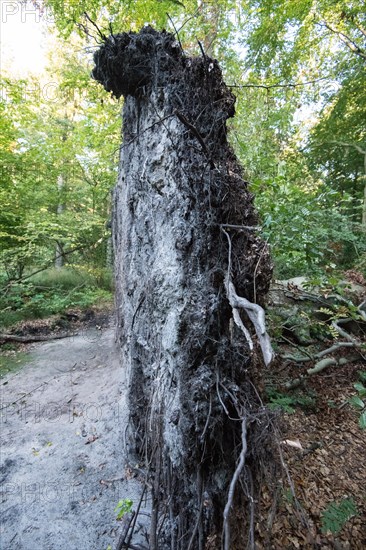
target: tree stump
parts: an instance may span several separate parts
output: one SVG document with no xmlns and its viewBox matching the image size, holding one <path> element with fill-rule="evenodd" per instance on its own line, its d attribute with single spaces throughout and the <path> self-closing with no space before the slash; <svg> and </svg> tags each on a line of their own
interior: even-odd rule
<svg viewBox="0 0 366 550">
<path fill-rule="evenodd" d="M 172 35 L 145 27 L 138 33 L 123 33 L 109 37 L 95 54 L 93 76 L 117 97 L 124 96 L 123 117 L 123 140 L 118 181 L 114 194 L 113 217 L 117 316 L 122 366 L 128 372 L 131 430 L 135 451 L 147 468 L 152 490 L 152 515 L 149 548 L 192 550 L 217 547 L 223 538 L 224 548 L 230 548 L 230 511 L 238 492 L 233 479 L 234 474 L 246 476 L 237 469 L 241 456 L 248 465 L 254 455 L 250 446 L 251 416 L 258 406 L 251 382 L 251 370 L 262 358 L 251 321 L 269 289 L 272 267 L 267 247 L 256 234 L 257 218 L 251 195 L 227 138 L 226 120 L 234 115 L 235 98 L 224 83 L 217 61 L 206 57 L 187 58 Z M 250 309 L 238 311 L 241 306 L 229 299 L 229 284 L 236 297 L 244 297 Z"/>
</svg>

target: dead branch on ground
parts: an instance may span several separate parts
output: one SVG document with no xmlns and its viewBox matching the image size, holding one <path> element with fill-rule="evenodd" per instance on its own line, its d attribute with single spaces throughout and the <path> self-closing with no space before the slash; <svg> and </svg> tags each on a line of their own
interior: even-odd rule
<svg viewBox="0 0 366 550">
<path fill-rule="evenodd" d="M 62 339 L 70 337 L 77 336 L 78 333 L 60 333 L 62 334 L 40 335 L 33 335 L 21 336 L 13 334 L 0 334 L 0 345 L 6 342 L 12 342 L 10 341 L 24 343 L 39 342 L 48 341 L 56 339 Z"/>
</svg>

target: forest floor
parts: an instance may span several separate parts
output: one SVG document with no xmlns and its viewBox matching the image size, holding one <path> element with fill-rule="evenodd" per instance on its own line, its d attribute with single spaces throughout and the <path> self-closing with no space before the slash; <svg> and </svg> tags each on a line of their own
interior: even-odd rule
<svg viewBox="0 0 366 550">
<path fill-rule="evenodd" d="M 264 491 L 260 505 L 260 519 L 257 526 L 261 541 L 257 549 L 291 549 L 295 548 L 349 550 L 366 549 L 366 430 L 361 430 L 357 420 L 359 416 L 348 400 L 355 392 L 352 384 L 358 381 L 358 372 L 365 369 L 365 363 L 354 363 L 346 366 L 329 369 L 311 377 L 307 383 L 307 393 L 309 400 L 287 412 L 282 412 L 279 422 L 278 441 L 281 448 L 284 465 L 274 504 L 272 492 Z M 278 384 L 298 376 L 299 367 L 290 367 L 285 370 L 278 364 L 271 376 L 271 382 L 277 379 Z M 269 525 L 270 536 L 264 533 Z"/>
<path fill-rule="evenodd" d="M 136 504 L 143 487 L 124 465 L 126 461 L 124 439 L 127 420 L 126 386 L 115 346 L 111 311 L 93 309 L 85 314 L 70 311 L 67 319 L 54 318 L 24 323 L 17 327 L 17 334 L 56 335 L 67 328 L 76 334 L 68 338 L 35 344 L 4 345 L 0 354 L 0 395 L 1 407 L 0 468 L 1 494 L 0 549 L 61 550 L 66 546 L 73 550 L 104 550 L 115 548 L 122 529 L 114 510 L 119 500 L 130 499 Z M 366 369 L 363 361 L 339 367 L 332 367 L 308 379 L 305 392 L 279 395 L 273 400 L 282 404 L 275 418 L 277 438 L 285 467 L 278 469 L 275 492 L 264 489 L 257 507 L 257 550 L 306 548 L 349 550 L 366 549 L 366 430 L 360 430 L 357 411 L 349 404 L 359 372 Z M 278 388 L 297 377 L 302 366 L 276 361 L 264 382 Z"/>
<path fill-rule="evenodd" d="M 114 329 L 110 321 L 110 312 L 93 312 L 81 323 L 75 312 L 73 329 L 78 335 L 39 344 L 17 344 L 15 348 L 1 353 L 0 382 L 1 422 L 0 451 L 0 513 L 0 548 L 5 550 L 105 550 L 115 548 L 122 529 L 121 523 L 116 520 L 115 508 L 120 500 L 131 499 L 134 503 L 139 500 L 142 486 L 124 467 L 125 461 L 124 437 L 127 420 L 126 387 L 114 340 Z M 49 333 L 49 327 L 54 325 L 54 319 L 24 324 L 20 333 Z"/>
<path fill-rule="evenodd" d="M 362 400 L 365 411 L 365 394 L 366 378 L 366 365 L 365 356 L 366 338 L 365 323 L 357 316 L 358 322 L 352 321 L 341 326 L 348 329 L 341 334 L 322 332 L 332 321 L 351 316 L 349 303 L 360 304 L 366 299 L 366 282 L 360 274 L 350 271 L 345 273 L 350 294 L 345 301 L 323 301 L 334 296 L 329 292 L 319 293 L 302 288 L 302 279 L 288 281 L 278 302 L 269 305 L 275 317 L 284 308 L 281 319 L 282 331 L 278 332 L 279 321 L 277 317 L 277 336 L 273 340 L 277 345 L 277 358 L 263 377 L 270 408 L 279 408 L 274 428 L 280 463 L 272 490 L 264 490 L 259 505 L 259 520 L 256 528 L 261 541 L 257 549 L 287 549 L 298 548 L 311 549 L 360 550 L 366 548 L 366 430 L 361 427 Z M 329 366 L 317 374 L 306 375 L 307 371 L 317 361 L 299 362 L 296 357 L 313 355 L 331 349 L 334 344 L 341 341 L 358 343 L 359 348 L 341 347 L 325 356 L 337 359 L 338 364 Z M 349 401 L 357 396 L 361 405 L 359 410 Z M 299 386 L 291 390 L 287 388 L 296 380 L 302 380 Z M 333 316 L 326 322 L 319 314 L 328 313 Z M 362 389 L 356 391 L 355 384 Z"/>
</svg>

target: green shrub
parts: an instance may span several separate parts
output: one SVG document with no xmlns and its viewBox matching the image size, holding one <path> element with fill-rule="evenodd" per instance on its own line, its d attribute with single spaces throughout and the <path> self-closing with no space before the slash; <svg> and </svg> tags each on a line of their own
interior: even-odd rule
<svg viewBox="0 0 366 550">
<path fill-rule="evenodd" d="M 357 410 L 360 415 L 359 418 L 359 425 L 361 429 L 366 429 L 366 385 L 365 387 L 366 381 L 366 371 L 359 371 L 358 375 L 360 381 L 354 384 L 354 388 L 357 392 L 357 395 L 352 396 L 349 400 L 350 404 Z"/>
<path fill-rule="evenodd" d="M 365 234 L 347 213 L 353 198 L 349 195 L 339 193 L 333 190 L 320 189 L 308 190 L 286 180 L 285 176 L 278 176 L 273 178 L 264 185 L 262 181 L 254 182 L 252 188 L 256 197 L 256 204 L 262 220 L 262 235 L 270 244 L 275 262 L 276 277 L 284 279 L 305 274 L 308 276 L 321 274 L 325 269 L 344 268 L 352 267 L 366 250 Z"/>
<path fill-rule="evenodd" d="M 96 282 L 93 276 L 85 272 L 83 273 L 71 267 L 64 267 L 60 269 L 51 268 L 30 277 L 30 280 L 33 285 L 38 288 L 57 289 L 69 290 L 84 286 L 96 286 Z"/>
<path fill-rule="evenodd" d="M 4 291 L 0 296 L 0 308 L 1 312 L 0 326 L 6 328 L 20 321 L 46 317 L 55 314 L 59 314 L 70 308 L 87 308 L 96 304 L 108 303 L 112 300 L 111 287 L 111 275 L 106 273 L 105 277 L 100 271 L 98 279 L 92 272 L 77 270 L 67 267 L 59 270 L 49 269 L 21 282 L 13 283 L 3 287 Z"/>
<path fill-rule="evenodd" d="M 272 388 L 267 388 L 266 392 L 269 399 L 269 408 L 274 410 L 278 409 L 282 409 L 286 413 L 290 414 L 294 413 L 296 407 L 300 408 L 307 412 L 312 411 L 316 408 L 316 395 L 310 391 L 305 394 L 305 393 L 296 392 L 292 394 L 286 394 L 282 393 L 276 389 Z"/>
</svg>

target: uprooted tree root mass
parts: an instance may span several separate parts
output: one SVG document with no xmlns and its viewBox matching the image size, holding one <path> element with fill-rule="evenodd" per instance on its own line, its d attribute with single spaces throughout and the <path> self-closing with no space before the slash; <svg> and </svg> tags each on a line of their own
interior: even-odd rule
<svg viewBox="0 0 366 550">
<path fill-rule="evenodd" d="M 256 234 L 257 218 L 251 195 L 227 138 L 226 120 L 234 115 L 235 98 L 224 83 L 218 63 L 206 56 L 187 58 L 172 35 L 146 27 L 139 33 L 124 33 L 109 37 L 95 54 L 93 77 L 117 97 L 124 96 L 123 119 L 123 139 L 119 179 L 115 190 L 113 227 L 115 251 L 117 320 L 123 367 L 129 375 L 130 438 L 146 474 L 146 483 L 152 494 L 152 510 L 149 547 L 187 550 L 222 547 L 226 549 L 253 547 L 254 517 L 254 491 L 259 464 L 271 460 L 272 447 L 265 412 L 253 384 L 263 356 L 268 364 L 271 353 L 263 322 L 262 304 L 270 283 L 272 267 L 267 247 Z M 247 511 L 239 529 L 234 528 L 233 512 L 238 504 Z M 129 545 L 127 534 L 120 547 Z"/>
</svg>

